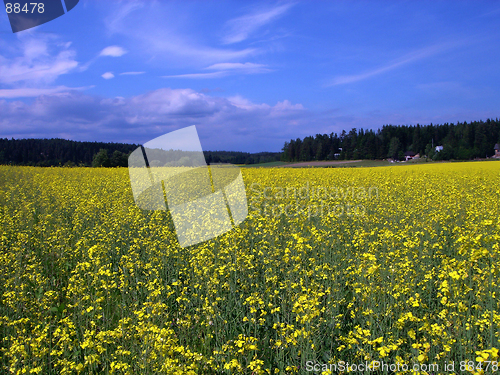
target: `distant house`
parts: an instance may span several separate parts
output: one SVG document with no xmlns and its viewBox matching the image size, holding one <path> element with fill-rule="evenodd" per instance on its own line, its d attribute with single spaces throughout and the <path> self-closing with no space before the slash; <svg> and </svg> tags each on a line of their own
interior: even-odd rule
<svg viewBox="0 0 500 375">
<path fill-rule="evenodd" d="M 495 154 L 493 157 L 498 158 L 500 158 L 500 144 L 496 143 L 498 144 L 495 144 L 494 148 Z"/>
<path fill-rule="evenodd" d="M 436 146 L 435 151 L 438 152 L 442 151 L 443 150 L 443 146 Z"/>
<path fill-rule="evenodd" d="M 407 153 L 406 151 L 404 155 L 405 157 L 405 161 L 407 161 L 412 159 L 417 155 L 412 151 L 407 151 Z"/>
</svg>

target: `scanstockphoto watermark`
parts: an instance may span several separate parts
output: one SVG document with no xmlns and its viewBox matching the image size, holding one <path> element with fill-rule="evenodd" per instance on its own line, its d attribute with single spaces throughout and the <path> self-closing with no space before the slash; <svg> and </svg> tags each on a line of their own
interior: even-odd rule
<svg viewBox="0 0 500 375">
<path fill-rule="evenodd" d="M 244 183 L 240 169 L 236 166 L 228 164 L 213 164 L 208 168 L 195 125 L 162 135 L 147 142 L 132 152 L 128 160 L 130 182 L 135 203 L 142 210 L 168 210 L 172 218 L 180 247 L 187 247 L 216 237 L 231 230 L 244 221 L 248 213 L 246 193 Z"/>
<path fill-rule="evenodd" d="M 321 373 L 329 371 L 333 373 L 344 372 L 359 372 L 396 373 L 412 371 L 413 372 L 436 373 L 443 370 L 446 372 L 455 372 L 455 366 L 454 362 L 446 363 L 442 367 L 436 363 L 425 363 L 415 362 L 410 364 L 397 362 L 398 363 L 389 363 L 375 360 L 371 362 L 357 363 L 351 363 L 343 361 L 340 361 L 336 363 L 320 363 L 312 361 L 307 361 L 305 368 L 306 372 Z"/>
<path fill-rule="evenodd" d="M 252 183 L 249 188 L 249 211 L 255 214 L 268 217 L 276 217 L 283 216 L 287 217 L 302 216 L 307 216 L 307 218 L 317 217 L 321 217 L 325 215 L 342 216 L 364 216 L 367 214 L 366 203 L 379 197 L 379 189 L 375 186 L 315 186 L 307 181 L 301 187 L 288 186 L 284 187 L 280 186 L 264 186 L 258 183 Z"/>
</svg>

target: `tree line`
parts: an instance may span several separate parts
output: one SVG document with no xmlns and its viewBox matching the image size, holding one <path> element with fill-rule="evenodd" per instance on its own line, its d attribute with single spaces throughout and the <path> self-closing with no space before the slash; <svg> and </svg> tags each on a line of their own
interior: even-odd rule
<svg viewBox="0 0 500 375">
<path fill-rule="evenodd" d="M 91 142 L 83 142 L 60 139 L 14 139 L 0 138 L 0 164 L 22 165 L 29 166 L 42 166 L 46 167 L 55 166 L 91 166 L 95 156 L 101 149 L 106 150 L 110 157 L 114 156 L 113 162 L 119 158 L 123 164 L 123 157 L 127 158 L 130 153 L 140 145 L 117 143 Z"/>
<path fill-rule="evenodd" d="M 204 151 L 206 163 L 256 164 L 281 160 L 290 162 L 303 161 L 340 159 L 344 160 L 392 158 L 396 160 L 402 160 L 408 151 L 437 160 L 465 160 L 489 157 L 494 154 L 494 145 L 500 142 L 500 122 L 497 118 L 483 121 L 448 123 L 440 125 L 427 125 L 405 126 L 385 125 L 376 131 L 352 128 L 348 133 L 344 130 L 340 133 L 318 134 L 285 142 L 282 152 L 264 152 L 256 153 L 221 151 Z M 139 146 L 135 144 L 73 141 L 61 139 L 14 139 L 0 138 L 0 164 L 42 166 L 127 167 L 129 154 Z M 442 150 L 436 152 L 436 146 L 443 146 Z"/>
<path fill-rule="evenodd" d="M 221 151 L 204 151 L 205 158 L 207 163 L 220 163 L 243 164 L 257 164 L 271 162 L 280 161 L 281 157 L 281 152 L 265 152 L 251 153 L 243 152 Z"/>
<path fill-rule="evenodd" d="M 448 160 L 452 159 L 465 160 L 489 157 L 494 154 L 494 145 L 500 142 L 500 122 L 497 118 L 483 121 L 448 123 L 440 125 L 428 125 L 404 126 L 386 125 L 376 131 L 353 128 L 350 132 L 323 134 L 316 134 L 316 136 L 308 136 L 303 139 L 298 138 L 285 143 L 281 157 L 283 161 L 303 161 L 340 159 L 345 160 L 368 159 L 382 159 L 389 158 L 400 160 L 404 159 L 406 152 L 411 152 L 437 160 Z M 443 146 L 442 150 L 436 152 L 436 146 Z"/>
<path fill-rule="evenodd" d="M 200 166 L 205 162 L 208 164 L 222 163 L 239 164 L 256 164 L 277 161 L 281 159 L 281 153 L 277 152 L 262 152 L 253 154 L 244 152 L 218 151 L 203 151 L 204 160 L 200 158 L 199 153 L 179 150 L 167 150 L 169 151 L 149 149 L 148 154 L 149 158 L 148 163 L 151 166 Z M 91 167 L 107 167 L 128 166 L 128 155 L 122 154 L 118 151 L 114 151 L 110 158 L 106 149 L 101 149 L 94 157 Z"/>
<path fill-rule="evenodd" d="M 90 167 L 128 167 L 128 156 L 140 145 L 135 144 L 73 141 L 61 139 L 14 139 L 0 138 L 0 164 L 49 167 L 54 166 L 64 166 L 71 167 L 75 166 Z M 256 153 L 221 151 L 204 151 L 205 161 L 211 163 L 253 164 L 276 161 L 280 160 L 281 152 L 266 152 Z"/>
</svg>

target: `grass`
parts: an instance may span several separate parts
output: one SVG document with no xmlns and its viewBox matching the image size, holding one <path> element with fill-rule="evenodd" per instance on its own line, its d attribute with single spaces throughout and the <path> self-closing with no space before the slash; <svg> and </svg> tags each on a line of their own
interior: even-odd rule
<svg viewBox="0 0 500 375">
<path fill-rule="evenodd" d="M 242 167 L 249 168 L 258 168 L 265 167 L 263 168 L 277 167 L 281 167 L 291 163 L 280 161 L 274 161 L 276 162 L 271 162 L 255 164 L 242 165 Z"/>
</svg>

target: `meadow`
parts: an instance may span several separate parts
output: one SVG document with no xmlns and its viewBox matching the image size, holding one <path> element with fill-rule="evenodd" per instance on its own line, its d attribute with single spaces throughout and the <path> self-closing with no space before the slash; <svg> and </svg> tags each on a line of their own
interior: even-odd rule
<svg viewBox="0 0 500 375">
<path fill-rule="evenodd" d="M 410 367 L 384 373 L 490 373 L 498 370 L 500 323 L 499 288 L 500 258 L 500 161 L 367 168 L 242 168 L 249 208 L 248 218 L 233 230 L 211 240 L 184 248 L 179 246 L 169 211 L 142 211 L 134 203 L 127 169 L 0 167 L 0 374 L 274 374 L 343 373 L 326 365 L 369 363 L 406 364 Z M 439 371 L 415 370 L 415 365 L 439 364 Z M 444 365 L 454 363 L 454 371 L 445 371 Z M 381 373 L 365 369 L 362 373 Z"/>
</svg>

